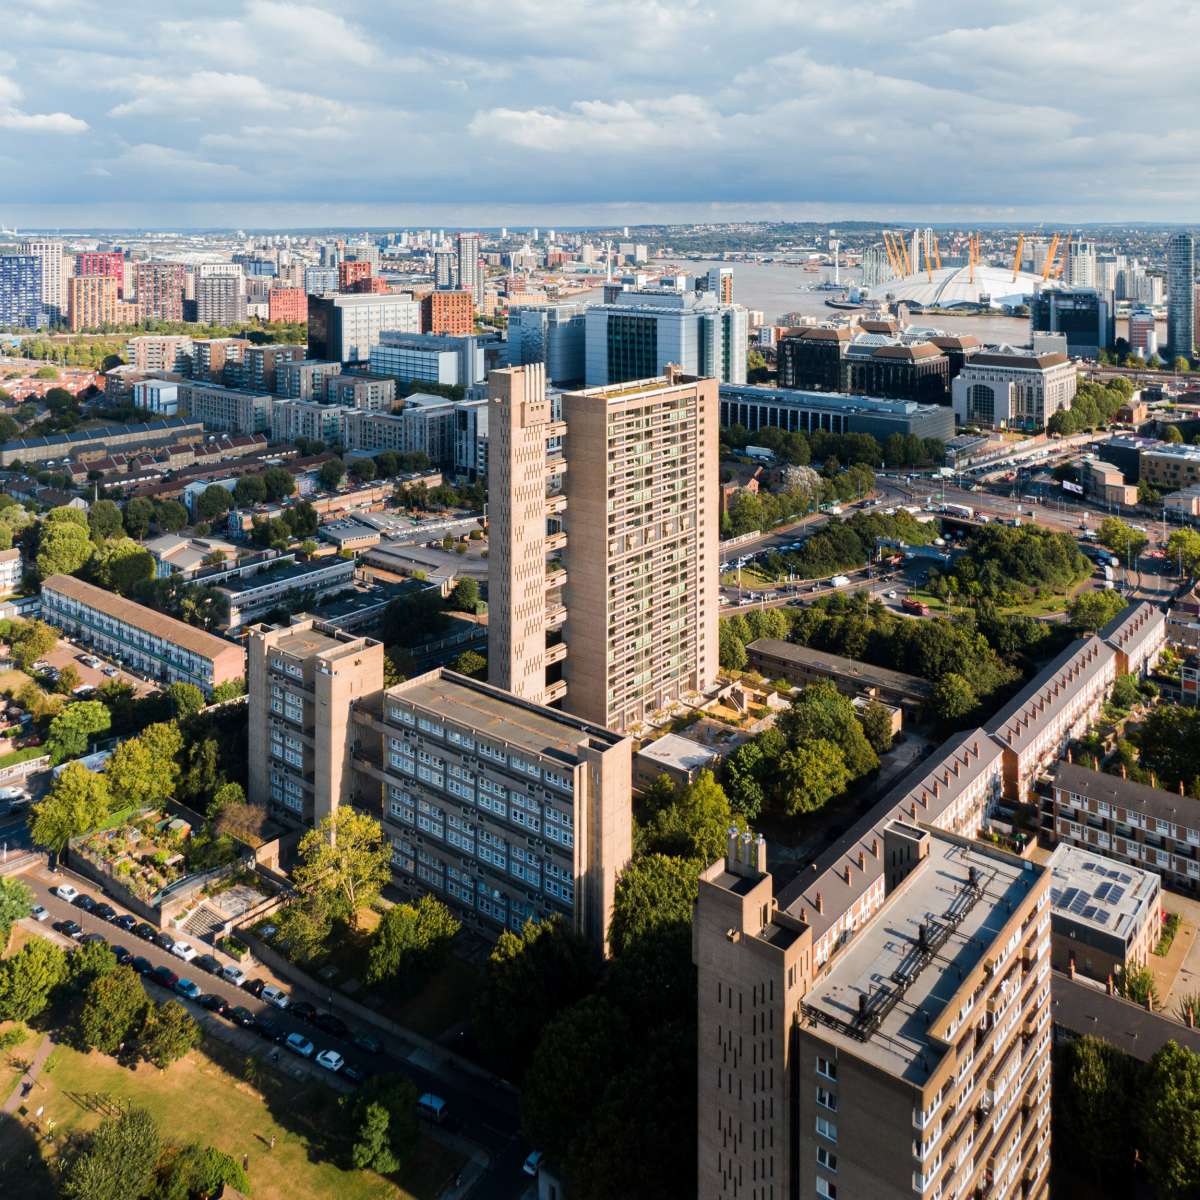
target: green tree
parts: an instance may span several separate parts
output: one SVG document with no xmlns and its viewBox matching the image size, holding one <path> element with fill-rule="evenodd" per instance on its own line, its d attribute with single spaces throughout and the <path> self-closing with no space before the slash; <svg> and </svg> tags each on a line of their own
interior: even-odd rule
<svg viewBox="0 0 1200 1200">
<path fill-rule="evenodd" d="M 389 1174 L 399 1169 L 400 1163 L 391 1151 L 389 1130 L 390 1124 L 390 1115 L 386 1107 L 376 1101 L 366 1105 L 351 1153 L 352 1165 L 359 1170 L 373 1170 L 381 1174 Z"/>
<path fill-rule="evenodd" d="M 646 833 L 646 850 L 671 854 L 710 863 L 724 854 L 727 844 L 728 830 L 735 823 L 727 795 L 710 770 L 701 770 L 693 782 L 681 789 L 672 803 L 658 812 Z"/>
<path fill-rule="evenodd" d="M 91 559 L 94 547 L 86 528 L 66 521 L 44 526 L 35 562 L 39 576 L 43 580 L 55 574 L 74 575 Z"/>
<path fill-rule="evenodd" d="M 93 541 L 98 544 L 110 538 L 115 538 L 123 535 L 125 531 L 121 510 L 114 501 L 107 499 L 98 499 L 92 505 L 87 516 L 88 525 Z"/>
<path fill-rule="evenodd" d="M 143 497 L 133 497 L 126 503 L 123 515 L 123 522 L 126 530 L 132 538 L 140 540 L 146 537 L 155 519 L 155 510 L 153 502 Z"/>
<path fill-rule="evenodd" d="M 1118 708 L 1129 710 L 1141 699 L 1138 676 L 1134 674 L 1127 674 L 1118 677 L 1114 683 L 1110 698 L 1111 703 Z"/>
<path fill-rule="evenodd" d="M 89 1139 L 84 1150 L 68 1163 L 62 1178 L 62 1194 L 70 1200 L 134 1200 L 148 1194 L 162 1148 L 161 1139 L 154 1118 L 144 1109 L 134 1107 L 103 1121 Z"/>
<path fill-rule="evenodd" d="M 244 788 L 238 783 L 230 782 L 223 785 L 214 793 L 206 811 L 206 817 L 211 821 L 216 819 L 220 813 L 232 805 L 241 805 L 246 803 Z"/>
<path fill-rule="evenodd" d="M 293 872 L 293 883 L 302 894 L 325 899 L 332 913 L 357 929 L 359 910 L 372 904 L 390 878 L 391 844 L 378 822 L 367 814 L 349 807 L 342 807 L 323 819 L 319 826 L 305 834 L 298 846 L 300 862 Z"/>
<path fill-rule="evenodd" d="M 841 752 L 845 769 L 850 772 L 850 779 L 857 779 L 878 767 L 878 757 L 867 741 L 850 699 L 840 693 L 832 682 L 824 680 L 804 687 L 793 700 L 789 709 L 779 715 L 777 726 L 790 748 L 797 748 L 818 738 L 834 743 Z"/>
<path fill-rule="evenodd" d="M 5 950 L 13 923 L 30 915 L 33 905 L 33 894 L 27 885 L 18 878 L 0 876 L 0 956 Z"/>
<path fill-rule="evenodd" d="M 732 810 L 748 821 L 757 820 L 765 800 L 764 777 L 769 765 L 759 741 L 755 739 L 738 748 L 725 762 L 724 771 L 725 788 Z"/>
<path fill-rule="evenodd" d="M 475 651 L 467 650 L 458 656 L 453 665 L 453 669 L 461 674 L 475 678 L 482 679 L 486 677 L 488 663 L 486 658 Z"/>
<path fill-rule="evenodd" d="M 471 613 L 475 613 L 479 598 L 479 590 L 478 583 L 472 578 L 464 576 L 458 580 L 449 598 L 450 607 L 456 610 Z"/>
<path fill-rule="evenodd" d="M 94 553 L 92 569 L 98 582 L 123 596 L 129 596 L 155 577 L 156 564 L 152 555 L 131 538 L 126 537 L 103 543 Z"/>
<path fill-rule="evenodd" d="M 373 459 L 365 457 L 356 458 L 350 463 L 349 470 L 350 475 L 358 482 L 366 483 L 375 480 L 377 473 L 377 466 Z"/>
<path fill-rule="evenodd" d="M 556 1161 L 564 1161 L 570 1147 L 587 1123 L 579 1114 L 593 1114 L 612 1078 L 614 1064 L 623 1061 L 625 1045 L 632 1034 L 624 1014 L 603 996 L 588 996 L 550 1021 L 536 1049 L 521 1089 L 521 1122 L 526 1139 Z"/>
<path fill-rule="evenodd" d="M 185 506 L 177 500 L 169 499 L 158 502 L 155 508 L 155 523 L 160 531 L 164 533 L 173 533 L 185 527 L 189 522 L 189 515 Z"/>
<path fill-rule="evenodd" d="M 108 708 L 99 700 L 91 700 L 70 704 L 54 718 L 49 727 L 46 747 L 53 765 L 84 755 L 87 751 L 90 739 L 95 735 L 107 731 L 111 726 L 111 715 Z"/>
<path fill-rule="evenodd" d="M 779 794 L 783 811 L 791 816 L 817 811 L 831 799 L 845 790 L 852 778 L 843 753 L 837 744 L 825 738 L 818 737 L 785 752 L 779 762 Z"/>
<path fill-rule="evenodd" d="M 161 1178 L 152 1200 L 195 1200 L 218 1196 L 225 1185 L 247 1196 L 250 1190 L 249 1181 L 240 1164 L 231 1156 L 213 1147 L 192 1143 L 181 1149 L 161 1170 Z"/>
<path fill-rule="evenodd" d="M 178 1001 L 168 999 L 163 1005 L 150 1005 L 138 1039 L 141 1056 L 163 1070 L 201 1043 L 201 1031 L 198 1024 Z"/>
<path fill-rule="evenodd" d="M 440 968 L 444 962 L 451 944 L 461 929 L 461 924 L 442 901 L 426 893 L 415 902 L 395 905 L 385 913 L 372 939 L 368 958 L 367 981 L 372 984 L 407 976 L 402 982 L 416 982 Z"/>
<path fill-rule="evenodd" d="M 279 929 L 277 941 L 287 948 L 289 957 L 303 964 L 311 961 L 324 951 L 332 929 L 333 920 L 325 898 L 305 898 L 281 908 L 274 919 Z"/>
<path fill-rule="evenodd" d="M 212 704 L 220 703 L 246 695 L 246 685 L 244 679 L 237 679 L 224 682 L 213 689 L 212 698 Z"/>
<path fill-rule="evenodd" d="M 237 481 L 233 490 L 233 497 L 237 507 L 252 507 L 262 503 L 266 500 L 267 492 L 265 483 L 261 477 L 256 475 L 243 475 Z"/>
<path fill-rule="evenodd" d="M 1165 546 L 1168 559 L 1175 564 L 1180 571 L 1187 575 L 1196 575 L 1200 568 L 1200 532 L 1190 529 L 1180 529 L 1172 532 Z"/>
<path fill-rule="evenodd" d="M 93 979 L 86 989 L 78 1023 L 79 1037 L 84 1046 L 112 1055 L 144 1025 L 148 1000 L 139 976 L 129 966 L 115 966 L 114 970 Z"/>
<path fill-rule="evenodd" d="M 1164 1200 L 1182 1200 L 1196 1196 L 1196 1181 L 1200 1178 L 1200 1056 L 1170 1040 L 1153 1056 L 1143 1072 L 1139 1101 L 1134 1111 L 1138 1113 L 1142 1147 L 1149 1177 L 1156 1196 Z"/>
<path fill-rule="evenodd" d="M 117 965 L 115 954 L 107 944 L 101 941 L 84 942 L 68 956 L 68 979 L 70 990 L 82 996 L 94 980 L 106 976 L 116 969 Z"/>
<path fill-rule="evenodd" d="M 1177 424 L 1168 424 L 1163 432 L 1163 441 L 1169 444 L 1180 444 L 1184 441 L 1182 433 Z"/>
<path fill-rule="evenodd" d="M 40 937 L 26 942 L 16 954 L 0 961 L 0 1019 L 27 1022 L 41 1013 L 46 1007 L 53 992 L 68 977 L 68 963 L 66 953 L 56 945 Z"/>
<path fill-rule="evenodd" d="M 1119 518 L 1107 516 L 1101 523 L 1098 532 L 1098 540 L 1112 551 L 1119 558 L 1128 564 L 1133 562 L 1147 543 L 1147 537 Z"/>
<path fill-rule="evenodd" d="M 417 1089 L 408 1079 L 397 1074 L 383 1074 L 372 1077 L 360 1088 L 353 1102 L 348 1104 L 352 1141 L 350 1160 L 360 1170 L 367 1166 L 379 1172 L 395 1171 L 411 1158 L 419 1143 L 419 1132 L 416 1113 Z"/>
<path fill-rule="evenodd" d="M 1113 589 L 1099 589 L 1079 593 L 1068 606 L 1068 620 L 1072 629 L 1077 632 L 1096 632 L 1111 620 L 1126 606 L 1123 597 Z"/>
<path fill-rule="evenodd" d="M 35 843 L 59 853 L 63 851 L 70 839 L 95 828 L 106 818 L 110 810 L 109 780 L 103 775 L 91 772 L 79 762 L 70 762 L 58 776 L 47 795 L 31 807 L 31 833 Z"/>
<path fill-rule="evenodd" d="M 1151 1004 L 1156 1011 L 1159 1007 L 1159 997 L 1153 975 L 1149 967 L 1126 967 L 1117 971 L 1114 982 L 1118 993 L 1127 999 L 1144 1006 Z"/>
<path fill-rule="evenodd" d="M 47 527 L 62 525 L 73 525 L 85 531 L 90 529 L 87 513 L 81 509 L 67 505 L 62 505 L 51 509 L 45 516 L 44 520 Z"/>
<path fill-rule="evenodd" d="M 700 864 L 696 861 L 660 854 L 651 854 L 628 863 L 618 880 L 608 938 L 614 953 L 620 955 L 639 941 L 666 927 L 690 926 L 697 889 Z"/>
<path fill-rule="evenodd" d="M 285 511 L 284 518 L 292 532 L 293 536 L 301 538 L 311 538 L 317 534 L 319 526 L 319 519 L 315 509 L 311 502 L 305 500 L 291 506 Z"/>
<path fill-rule="evenodd" d="M 1056 1053 L 1053 1124 L 1057 1135 L 1055 1154 L 1062 1157 L 1055 1169 L 1069 1165 L 1069 1173 L 1089 1177 L 1097 1182 L 1110 1182 L 1112 1195 L 1131 1194 L 1132 1188 L 1120 1186 L 1122 1180 L 1128 1182 L 1133 1155 L 1130 1103 L 1136 1089 L 1136 1073 L 1134 1063 L 1107 1041 L 1087 1035 L 1067 1043 Z"/>
<path fill-rule="evenodd" d="M 330 491 L 336 490 L 344 478 L 346 473 L 345 463 L 339 458 L 333 458 L 323 463 L 318 472 L 318 478 L 323 488 Z"/>
<path fill-rule="evenodd" d="M 261 475 L 261 479 L 264 486 L 266 499 L 275 504 L 296 492 L 296 485 L 292 474 L 283 467 L 273 466 L 266 468 Z"/>
<path fill-rule="evenodd" d="M 195 501 L 195 511 L 198 518 L 204 521 L 211 521 L 226 514 L 233 506 L 233 498 L 228 490 L 216 484 L 212 484 L 205 489 Z"/>
<path fill-rule="evenodd" d="M 948 721 L 959 720 L 975 710 L 980 702 L 978 696 L 968 680 L 958 673 L 949 672 L 935 683 L 932 698 L 933 710 L 940 719 Z"/>
<path fill-rule="evenodd" d="M 182 682 L 175 682 L 168 686 L 164 694 L 175 720 L 184 721 L 200 712 L 205 705 L 204 694 L 196 685 Z"/>
<path fill-rule="evenodd" d="M 57 646 L 58 631 L 52 626 L 40 620 L 34 620 L 22 624 L 13 635 L 12 640 L 14 658 L 23 671 L 28 672 L 34 663 L 40 660 Z"/>
<path fill-rule="evenodd" d="M 484 970 L 484 979 L 476 994 L 474 1024 L 476 1037 L 489 1062 L 506 1078 L 517 1080 L 523 1075 L 548 1021 L 592 990 L 596 976 L 596 963 L 590 946 L 559 916 L 543 922 L 527 921 L 520 934 L 506 929 L 495 943 Z"/>
<path fill-rule="evenodd" d="M 888 706 L 878 701 L 872 700 L 858 714 L 866 739 L 876 753 L 881 755 L 892 749 L 893 739 L 893 731 L 892 714 Z"/>
<path fill-rule="evenodd" d="M 744 671 L 748 664 L 748 655 L 745 648 L 745 641 L 739 634 L 731 619 L 726 618 L 719 621 L 719 663 L 722 669 L 733 671 Z"/>
</svg>

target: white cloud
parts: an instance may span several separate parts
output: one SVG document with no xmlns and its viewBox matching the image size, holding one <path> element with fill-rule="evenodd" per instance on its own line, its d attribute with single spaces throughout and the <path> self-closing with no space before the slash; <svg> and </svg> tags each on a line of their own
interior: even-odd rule
<svg viewBox="0 0 1200 1200">
<path fill-rule="evenodd" d="M 16 132 L 33 132 L 47 134 L 77 134 L 88 130 L 88 123 L 65 112 L 29 113 L 17 105 L 23 94 L 19 84 L 0 75 L 0 128 Z"/>
</svg>

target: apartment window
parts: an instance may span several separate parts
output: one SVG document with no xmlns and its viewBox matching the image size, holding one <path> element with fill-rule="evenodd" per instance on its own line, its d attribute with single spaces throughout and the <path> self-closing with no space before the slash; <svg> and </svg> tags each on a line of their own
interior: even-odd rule
<svg viewBox="0 0 1200 1200">
<path fill-rule="evenodd" d="M 832 1081 L 836 1081 L 837 1077 L 837 1066 L 836 1061 L 822 1056 L 817 1056 L 816 1061 L 816 1068 L 817 1074 Z"/>
<path fill-rule="evenodd" d="M 815 1120 L 815 1126 L 817 1134 L 836 1144 L 838 1140 L 838 1132 L 836 1123 L 830 1121 L 818 1115 Z"/>
<path fill-rule="evenodd" d="M 816 1100 L 817 1104 L 831 1111 L 837 1112 L 838 1103 L 836 1094 L 823 1087 L 819 1086 L 816 1089 Z"/>
<path fill-rule="evenodd" d="M 836 1184 L 818 1175 L 816 1181 L 816 1195 L 824 1200 L 837 1200 L 837 1191 Z"/>
<path fill-rule="evenodd" d="M 825 1146 L 818 1146 L 816 1150 L 817 1163 L 823 1168 L 836 1173 L 837 1169 L 837 1155 L 830 1151 Z"/>
</svg>

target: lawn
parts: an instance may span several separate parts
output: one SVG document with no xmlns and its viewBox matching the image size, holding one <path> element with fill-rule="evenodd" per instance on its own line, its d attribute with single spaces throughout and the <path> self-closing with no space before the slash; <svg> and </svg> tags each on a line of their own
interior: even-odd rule
<svg viewBox="0 0 1200 1200">
<path fill-rule="evenodd" d="M 0 1052 L 0 1103 L 6 1100 L 16 1085 L 24 1069 L 24 1063 L 31 1059 L 42 1037 L 41 1033 L 22 1027 L 23 1039 L 6 1050 Z M 0 1025 L 0 1034 L 6 1034 L 17 1026 L 15 1022 L 3 1021 Z"/>
<path fill-rule="evenodd" d="M 156 1117 L 165 1138 L 180 1145 L 194 1139 L 217 1147 L 239 1160 L 247 1154 L 254 1200 L 402 1200 L 433 1200 L 462 1163 L 458 1156 L 435 1143 L 424 1139 L 415 1158 L 402 1173 L 402 1187 L 375 1173 L 345 1170 L 328 1159 L 324 1135 L 340 1121 L 336 1092 L 316 1082 L 298 1082 L 263 1065 L 259 1082 L 252 1086 L 237 1075 L 233 1050 L 212 1040 L 164 1072 L 144 1063 L 132 1071 L 97 1053 L 84 1054 L 64 1045 L 57 1047 L 31 1098 L 54 1120 L 56 1137 L 93 1128 L 101 1119 L 98 1102 L 128 1101 L 144 1107 Z M 37 1181 L 19 1193 L 26 1200 L 52 1200 L 50 1192 L 38 1191 Z M 5 1137 L 0 1136 L 0 1160 L 5 1157 Z"/>
</svg>

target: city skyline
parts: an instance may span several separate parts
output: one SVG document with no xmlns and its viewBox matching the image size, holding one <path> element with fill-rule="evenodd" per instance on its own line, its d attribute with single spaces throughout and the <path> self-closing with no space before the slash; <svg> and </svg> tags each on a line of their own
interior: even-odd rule
<svg viewBox="0 0 1200 1200">
<path fill-rule="evenodd" d="M 9 21 L 0 62 L 0 165 L 9 177 L 2 224 L 29 227 L 198 227 L 433 224 L 632 224 L 666 220 L 915 218 L 1180 221 L 1187 217 L 1199 174 L 1183 134 L 1147 132 L 1188 128 L 1189 27 L 1200 17 L 1180 8 L 1169 44 L 1107 54 L 1115 26 L 1135 18 L 1127 6 L 1063 4 L 1036 14 L 1012 0 L 975 19 L 937 0 L 833 11 L 748 4 L 735 14 L 676 4 L 467 5 L 451 23 L 409 4 L 382 13 L 360 3 L 331 8 L 269 0 L 216 3 L 199 16 L 172 4 L 150 19 L 133 7 L 74 0 L 53 9 L 39 0 Z M 336 153 L 337 172 L 313 171 L 313 161 Z M 587 170 L 563 170 L 566 152 Z"/>
</svg>

